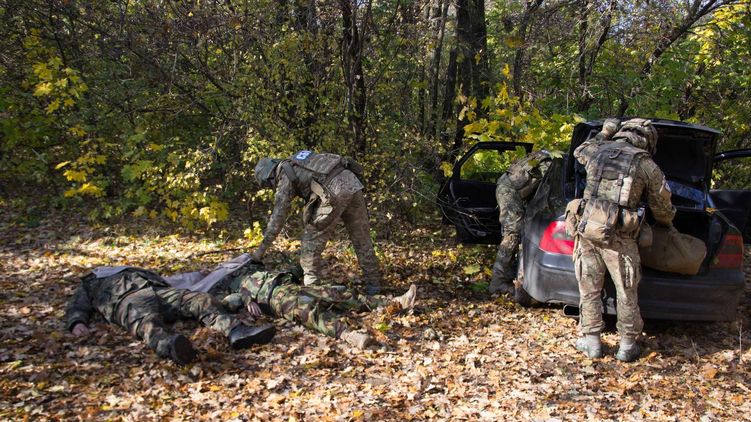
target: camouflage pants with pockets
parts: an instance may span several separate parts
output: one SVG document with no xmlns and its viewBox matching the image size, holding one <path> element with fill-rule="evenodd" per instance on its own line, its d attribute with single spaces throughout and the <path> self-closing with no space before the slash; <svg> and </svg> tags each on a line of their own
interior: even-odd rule
<svg viewBox="0 0 751 422">
<path fill-rule="evenodd" d="M 191 291 L 166 287 L 148 287 L 133 292 L 123 299 L 116 312 L 114 322 L 127 330 L 133 335 L 141 339 L 160 356 L 167 356 L 169 352 L 168 346 L 169 340 L 174 334 L 167 324 L 178 319 L 197 319 L 203 325 L 226 335 L 240 322 L 232 315 L 228 314 L 217 300 L 207 293 Z"/>
<path fill-rule="evenodd" d="M 363 282 L 368 285 L 380 285 L 381 273 L 370 234 L 370 228 L 366 204 L 362 190 L 351 193 L 345 193 L 336 197 L 336 204 L 333 211 L 334 215 L 329 219 L 325 227 L 317 227 L 312 224 L 306 224 L 302 238 L 300 264 L 304 271 L 304 284 L 309 285 L 319 284 L 323 261 L 321 256 L 328 241 L 332 236 L 339 220 L 343 221 L 353 245 L 358 261 L 363 273 Z"/>
<path fill-rule="evenodd" d="M 502 226 L 503 232 L 503 237 L 498 249 L 491 278 L 491 283 L 496 284 L 511 283 L 516 277 L 516 260 L 520 242 L 520 235 L 522 227 L 522 222 L 524 214 L 524 202 L 517 191 L 504 183 L 499 183 L 496 188 L 496 199 L 499 206 L 499 220 Z"/>
<path fill-rule="evenodd" d="M 347 328 L 346 318 L 341 312 L 372 310 L 385 304 L 389 301 L 381 297 L 360 295 L 342 286 L 304 286 L 293 284 L 284 284 L 273 289 L 269 304 L 275 316 L 297 323 L 331 337 L 338 338 Z"/>
<path fill-rule="evenodd" d="M 634 338 L 641 333 L 643 326 L 638 304 L 638 287 L 641 277 L 641 266 L 638 248 L 636 240 L 615 236 L 607 246 L 577 237 L 573 256 L 576 276 L 579 284 L 580 300 L 580 334 L 599 334 L 604 327 L 602 294 L 606 273 L 609 273 L 616 289 L 617 321 L 617 329 L 620 335 Z"/>
</svg>

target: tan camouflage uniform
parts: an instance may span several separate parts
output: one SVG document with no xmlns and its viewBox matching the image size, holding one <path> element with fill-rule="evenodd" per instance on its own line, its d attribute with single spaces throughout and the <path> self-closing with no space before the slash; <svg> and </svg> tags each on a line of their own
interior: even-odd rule
<svg viewBox="0 0 751 422">
<path fill-rule="evenodd" d="M 499 208 L 499 218 L 503 231 L 502 241 L 499 245 L 489 288 L 491 292 L 497 291 L 504 288 L 504 285 L 511 287 L 511 282 L 516 278 L 516 266 L 514 265 L 519 247 L 523 220 L 526 205 L 533 195 L 551 163 L 551 157 L 548 152 L 541 150 L 530 154 L 512 163 L 505 173 L 497 180 L 496 197 Z"/>
<path fill-rule="evenodd" d="M 583 335 L 599 334 L 604 326 L 602 315 L 602 291 L 606 270 L 610 275 L 617 291 L 617 329 L 622 338 L 635 338 L 641 332 L 643 325 L 639 310 L 637 291 L 641 276 L 640 258 L 635 235 L 616 230 L 608 243 L 599 243 L 576 236 L 573 259 L 580 292 L 580 330 Z M 662 171 L 654 162 L 647 151 L 632 146 L 625 137 L 619 137 L 620 131 L 611 142 L 588 141 L 579 146 L 574 153 L 574 157 L 587 168 L 587 184 L 584 195 L 585 200 L 592 197 L 592 188 L 597 181 L 595 166 L 599 154 L 611 147 L 618 146 L 624 149 L 638 149 L 632 161 L 628 175 L 632 178 L 627 204 L 621 209 L 637 210 L 642 195 L 646 193 L 648 204 L 657 222 L 667 225 L 671 225 L 675 212 L 670 200 L 671 194 Z M 601 186 L 597 198 L 609 197 L 608 187 Z"/>
<path fill-rule="evenodd" d="M 276 167 L 276 188 L 274 209 L 264 234 L 264 239 L 259 249 L 261 257 L 266 249 L 271 246 L 283 227 L 289 214 L 293 197 L 298 196 L 309 202 L 307 206 L 304 232 L 301 241 L 301 250 L 300 263 L 304 270 L 304 285 L 318 284 L 321 271 L 322 262 L 321 255 L 328 241 L 332 236 L 338 222 L 343 221 L 351 240 L 361 268 L 363 272 L 363 282 L 369 286 L 380 286 L 381 273 L 370 235 L 370 228 L 366 204 L 363 194 L 363 185 L 353 172 L 345 169 L 329 180 L 324 188 L 329 196 L 330 207 L 322 206 L 314 200 L 311 188 L 311 174 L 306 169 L 296 166 L 290 166 L 295 173 L 297 181 L 292 181 L 283 167 L 285 161 Z"/>
<path fill-rule="evenodd" d="M 343 286 L 327 286 L 323 285 L 309 286 L 300 285 L 296 276 L 290 272 L 277 272 L 263 271 L 258 265 L 250 264 L 247 268 L 234 273 L 225 288 L 211 292 L 219 297 L 225 294 L 239 293 L 245 306 L 253 301 L 259 304 L 264 313 L 300 324 L 307 328 L 337 339 L 348 328 L 346 317 L 341 313 L 352 311 L 358 312 L 372 310 L 389 303 L 390 299 L 380 296 L 367 296 L 359 294 Z"/>
<path fill-rule="evenodd" d="M 86 275 L 72 297 L 65 316 L 68 330 L 72 330 L 77 323 L 88 325 L 91 314 L 96 311 L 102 315 L 106 321 L 120 326 L 143 341 L 160 356 L 165 357 L 169 355 L 169 339 L 175 334 L 165 325 L 178 319 L 190 318 L 199 320 L 203 325 L 227 335 L 239 322 L 233 315 L 229 314 L 215 298 L 208 293 L 196 292 L 171 287 L 159 276 L 147 270 L 130 268 L 100 279 L 93 274 Z"/>
</svg>

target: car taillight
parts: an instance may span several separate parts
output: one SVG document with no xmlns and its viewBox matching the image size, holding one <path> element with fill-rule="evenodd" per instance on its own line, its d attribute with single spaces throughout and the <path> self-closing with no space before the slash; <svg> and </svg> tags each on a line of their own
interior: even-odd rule
<svg viewBox="0 0 751 422">
<path fill-rule="evenodd" d="M 741 235 L 737 233 L 728 233 L 724 236 L 717 253 L 709 267 L 716 269 L 737 269 L 742 270 L 743 260 L 743 239 Z"/>
<path fill-rule="evenodd" d="M 574 242 L 573 238 L 567 235 L 565 231 L 565 221 L 553 221 L 546 228 L 540 241 L 540 249 L 546 252 L 551 253 L 569 255 L 573 255 Z"/>
</svg>

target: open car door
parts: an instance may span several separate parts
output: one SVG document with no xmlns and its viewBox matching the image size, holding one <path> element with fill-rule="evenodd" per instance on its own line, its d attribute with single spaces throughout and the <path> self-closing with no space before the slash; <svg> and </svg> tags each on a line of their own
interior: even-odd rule
<svg viewBox="0 0 751 422">
<path fill-rule="evenodd" d="M 471 147 L 468 152 L 457 161 L 450 177 L 444 184 L 438 194 L 438 204 L 442 212 L 444 222 L 456 226 L 458 241 L 466 243 L 478 243 L 493 244 L 501 241 L 501 227 L 497 217 L 499 213 L 495 196 L 496 182 L 514 159 L 519 158 L 531 152 L 533 144 L 529 143 L 505 142 L 480 142 Z"/>
<path fill-rule="evenodd" d="M 714 156 L 713 177 L 710 194 L 716 208 L 735 226 L 741 231 L 745 243 L 751 243 L 751 175 L 751 149 L 743 149 L 719 153 Z"/>
</svg>

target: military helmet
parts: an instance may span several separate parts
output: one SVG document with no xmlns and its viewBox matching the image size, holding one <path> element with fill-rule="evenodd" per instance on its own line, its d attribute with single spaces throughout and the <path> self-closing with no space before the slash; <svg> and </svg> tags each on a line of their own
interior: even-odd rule
<svg viewBox="0 0 751 422">
<path fill-rule="evenodd" d="M 259 185 L 265 188 L 269 188 L 273 187 L 273 179 L 275 175 L 275 170 L 280 161 L 282 160 L 273 158 L 265 157 L 260 160 L 255 167 L 254 172 L 255 178 Z"/>
<path fill-rule="evenodd" d="M 657 130 L 652 124 L 651 120 L 635 118 L 622 123 L 618 133 L 614 137 L 623 137 L 627 139 L 629 143 L 639 148 L 646 150 L 653 155 L 656 151 L 656 147 L 658 136 Z M 627 136 L 630 134 L 634 134 L 639 136 Z"/>
</svg>

